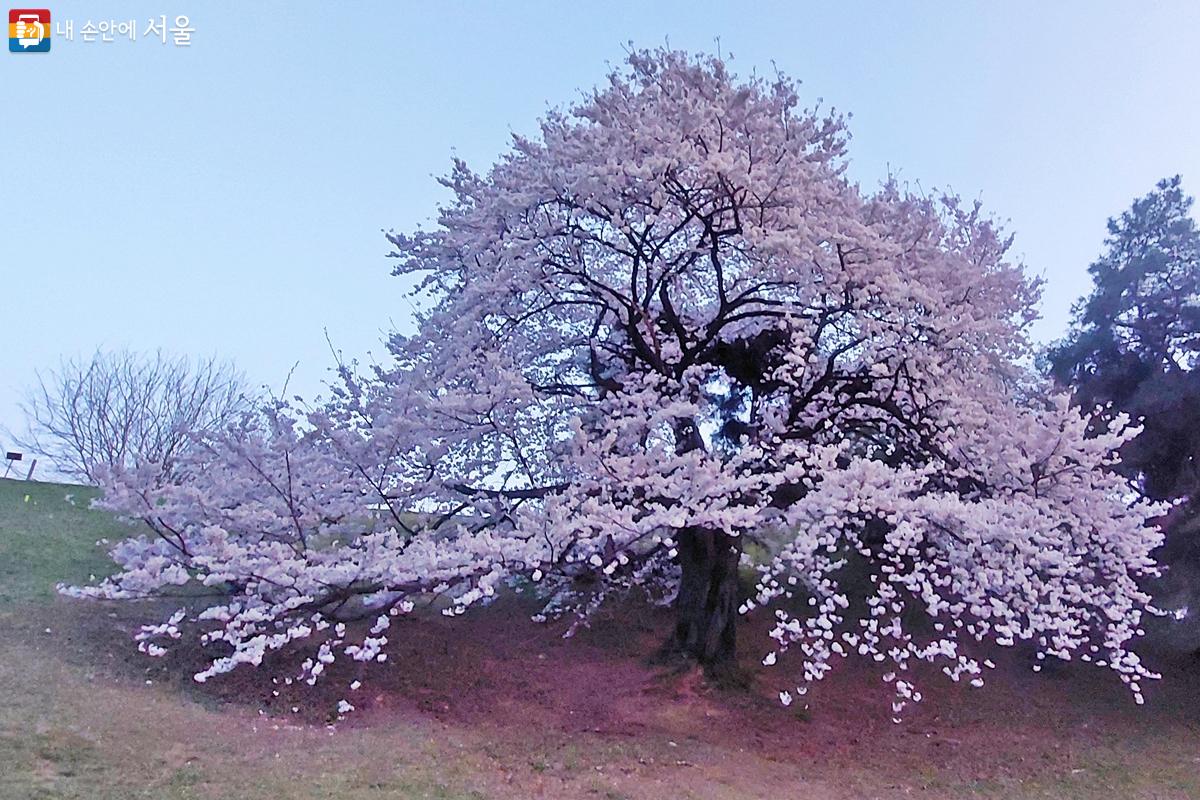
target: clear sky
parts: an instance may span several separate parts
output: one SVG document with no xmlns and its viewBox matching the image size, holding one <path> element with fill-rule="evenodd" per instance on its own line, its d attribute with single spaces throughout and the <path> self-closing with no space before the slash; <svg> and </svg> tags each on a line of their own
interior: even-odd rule
<svg viewBox="0 0 1200 800">
<path fill-rule="evenodd" d="M 1016 234 L 1015 253 L 1048 284 L 1037 336 L 1052 339 L 1063 331 L 1071 302 L 1089 288 L 1086 266 L 1101 250 L 1105 222 L 1167 174 L 1183 173 L 1186 190 L 1200 192 L 1200 2 L 782 2 L 777 4 L 672 2 L 344 3 L 224 3 L 178 0 L 136 2 L 51 3 L 55 21 L 73 20 L 75 41 L 55 39 L 49 54 L 0 54 L 0 319 L 0 426 L 18 427 L 16 400 L 39 366 L 104 345 L 233 357 L 255 383 L 278 387 L 298 361 L 290 389 L 310 396 L 319 391 L 331 361 L 323 330 L 350 357 L 378 351 L 382 332 L 411 324 L 402 283 L 391 276 L 382 229 L 406 230 L 428 223 L 443 194 L 434 181 L 455 153 L 482 170 L 505 148 L 511 131 L 533 132 L 538 115 L 600 81 L 629 44 L 713 51 L 719 46 L 742 74 L 778 68 L 802 81 L 805 95 L 852 114 L 852 175 L 872 187 L 891 171 L 910 181 L 979 199 Z M 83 42 L 80 31 L 86 21 L 146 19 L 186 14 L 195 30 L 190 49 L 149 39 Z"/>
</svg>

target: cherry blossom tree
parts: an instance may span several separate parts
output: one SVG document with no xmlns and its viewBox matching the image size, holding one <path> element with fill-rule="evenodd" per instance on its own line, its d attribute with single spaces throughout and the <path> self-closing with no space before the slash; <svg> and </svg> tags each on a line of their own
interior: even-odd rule
<svg viewBox="0 0 1200 800">
<path fill-rule="evenodd" d="M 515 136 L 510 151 L 483 175 L 456 161 L 443 183 L 452 195 L 433 229 L 391 236 L 396 274 L 416 278 L 417 332 L 389 340 L 392 359 L 361 374 L 345 365 L 331 401 L 315 409 L 274 404 L 206 442 L 167 483 L 150 464 L 106 476 L 104 507 L 146 522 L 148 531 L 113 550 L 120 571 L 99 586 L 66 590 L 83 596 L 145 598 L 197 583 L 217 597 L 142 630 L 141 647 L 154 655 L 195 627 L 214 656 L 200 681 L 283 649 L 308 648 L 300 674 L 313 683 L 336 658 L 385 661 L 391 619 L 434 596 L 451 617 L 513 585 L 540 593 L 548 615 L 584 622 L 605 599 L 636 589 L 674 607 L 676 623 L 663 649 L 718 671 L 734 662 L 738 617 L 763 618 L 776 645 L 762 663 L 791 670 L 778 678 L 784 704 L 846 656 L 872 659 L 896 691 L 895 712 L 921 697 L 904 671 L 919 660 L 940 665 L 954 681 L 983 682 L 976 642 L 1029 643 L 1041 657 L 1080 658 L 1114 669 L 1138 697 L 1147 671 L 1129 647 L 1149 602 L 1138 581 L 1154 573 L 1155 507 L 1133 497 L 1113 466 L 1116 450 L 1137 430 L 1119 415 L 1088 431 L 1089 420 L 1024 369 L 1040 286 L 1004 256 L 1010 241 L 973 205 L 910 193 L 894 182 L 868 193 L 845 177 L 847 133 L 839 115 L 800 108 L 796 86 L 786 78 L 740 80 L 719 60 L 658 51 L 632 53 L 605 85 L 569 108 L 548 113 L 537 137 Z M 758 576 L 752 593 L 739 592 L 739 571 Z"/>
</svg>

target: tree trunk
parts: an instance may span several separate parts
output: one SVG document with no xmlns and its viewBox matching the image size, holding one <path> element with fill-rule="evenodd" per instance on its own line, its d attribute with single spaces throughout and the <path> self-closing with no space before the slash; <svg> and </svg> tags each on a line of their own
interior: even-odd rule
<svg viewBox="0 0 1200 800">
<path fill-rule="evenodd" d="M 680 530 L 678 537 L 678 550 L 682 573 L 676 603 L 676 623 L 674 632 L 667 645 L 668 650 L 695 660 L 709 670 L 734 665 L 736 653 L 736 624 L 738 601 L 738 568 L 741 551 L 741 539 L 716 531 L 690 527 Z"/>
</svg>

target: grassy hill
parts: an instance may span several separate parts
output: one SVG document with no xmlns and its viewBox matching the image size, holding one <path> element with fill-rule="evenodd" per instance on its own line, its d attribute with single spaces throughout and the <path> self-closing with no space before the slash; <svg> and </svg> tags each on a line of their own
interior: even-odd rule
<svg viewBox="0 0 1200 800">
<path fill-rule="evenodd" d="M 96 493 L 95 489 L 60 484 L 16 481 L 0 479 L 0 608 L 35 602 L 44 603 L 53 598 L 57 581 L 78 582 L 87 581 L 91 575 L 106 573 L 110 566 L 104 547 L 96 544 L 102 540 L 114 541 L 129 534 L 129 529 L 107 515 L 92 511 L 89 506 Z"/>
<path fill-rule="evenodd" d="M 128 533 L 118 521 L 88 508 L 90 491 L 65 485 L 0 481 L 0 800 L 75 798 L 91 800 L 280 799 L 396 800 L 486 798 L 893 798 L 1120 798 L 1168 800 L 1200 797 L 1200 664 L 1163 660 L 1164 681 L 1148 689 L 1148 705 L 1137 708 L 1112 676 L 1100 670 L 1066 668 L 1035 675 L 1011 653 L 986 687 L 972 692 L 925 675 L 926 702 L 902 725 L 892 725 L 884 689 L 872 670 L 847 663 L 800 708 L 783 709 L 773 700 L 778 674 L 761 671 L 752 690 L 726 695 L 691 674 L 664 673 L 642 660 L 671 621 L 659 611 L 627 605 L 575 639 L 563 641 L 558 628 L 530 623 L 527 608 L 516 599 L 453 621 L 416 616 L 395 627 L 387 665 L 337 664 L 315 692 L 274 683 L 271 670 L 239 671 L 200 687 L 188 679 L 197 654 L 185 652 L 158 661 L 137 654 L 129 637 L 161 607 L 70 601 L 55 596 L 55 583 L 84 581 L 107 570 L 104 544 Z M 328 726 L 330 705 L 349 695 L 360 709 L 336 726 Z M 756 668 L 762 624 L 746 627 L 745 667 Z M 350 696 L 352 679 L 364 685 Z"/>
</svg>

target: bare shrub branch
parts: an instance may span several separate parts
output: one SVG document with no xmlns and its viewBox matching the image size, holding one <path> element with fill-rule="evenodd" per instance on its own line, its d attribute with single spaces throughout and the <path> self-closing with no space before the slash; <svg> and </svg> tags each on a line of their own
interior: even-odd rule
<svg viewBox="0 0 1200 800">
<path fill-rule="evenodd" d="M 26 433 L 16 438 L 20 446 L 51 459 L 64 477 L 95 484 L 99 468 L 129 468 L 135 464 L 156 463 L 168 472 L 181 454 L 204 434 L 222 426 L 251 404 L 242 374 L 231 363 L 213 358 L 175 357 L 159 351 L 148 353 L 123 350 L 110 352 L 98 351 L 88 359 L 63 359 L 58 367 L 37 373 L 37 383 L 19 404 L 26 418 Z"/>
</svg>

